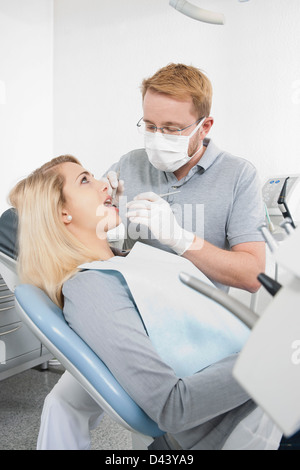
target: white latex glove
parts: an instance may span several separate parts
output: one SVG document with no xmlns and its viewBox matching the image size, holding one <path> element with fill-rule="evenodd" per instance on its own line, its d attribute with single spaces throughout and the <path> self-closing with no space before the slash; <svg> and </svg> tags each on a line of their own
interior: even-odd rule
<svg viewBox="0 0 300 470">
<path fill-rule="evenodd" d="M 147 192 L 138 195 L 132 201 L 127 204 L 128 211 L 126 215 L 132 223 L 141 224 L 148 227 L 156 239 L 160 241 L 163 244 L 168 246 L 179 255 L 182 255 L 185 251 L 189 249 L 194 240 L 195 236 L 194 234 L 183 229 L 178 223 L 167 201 L 152 192 Z"/>
<path fill-rule="evenodd" d="M 109 185 L 109 189 L 108 191 L 109 195 L 113 195 L 112 194 L 116 189 L 116 202 L 118 202 L 120 196 L 123 194 L 124 190 L 124 182 L 123 180 L 119 180 L 118 177 L 117 173 L 114 171 L 109 171 L 105 178 L 102 178 L 102 180 L 107 182 Z"/>
</svg>

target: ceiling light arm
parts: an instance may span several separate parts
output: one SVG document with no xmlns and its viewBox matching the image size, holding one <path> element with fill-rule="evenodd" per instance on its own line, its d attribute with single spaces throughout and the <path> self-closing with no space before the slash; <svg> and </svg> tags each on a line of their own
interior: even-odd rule
<svg viewBox="0 0 300 470">
<path fill-rule="evenodd" d="M 169 4 L 174 8 L 185 15 L 197 20 L 208 23 L 222 25 L 225 23 L 225 17 L 222 13 L 212 12 L 201 8 L 192 4 L 185 0 L 169 0 Z"/>
</svg>

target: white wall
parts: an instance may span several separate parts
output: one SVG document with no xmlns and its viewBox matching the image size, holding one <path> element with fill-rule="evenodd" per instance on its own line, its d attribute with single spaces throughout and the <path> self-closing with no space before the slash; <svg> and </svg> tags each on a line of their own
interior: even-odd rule
<svg viewBox="0 0 300 470">
<path fill-rule="evenodd" d="M 5 83 L 5 95 L 0 102 L 0 172 L 1 176 L 0 191 L 0 214 L 7 208 L 6 197 L 13 184 L 23 176 L 48 159 L 53 153 L 53 137 L 52 112 L 53 100 L 52 91 L 53 85 L 52 74 L 52 51 L 53 39 L 52 35 L 53 5 L 52 0 L 0 0 L 0 81 Z"/>
<path fill-rule="evenodd" d="M 139 87 L 142 79 L 171 61 L 192 64 L 205 70 L 214 84 L 214 101 L 212 114 L 216 119 L 211 135 L 220 147 L 247 158 L 255 164 L 263 178 L 272 173 L 300 173 L 300 0 L 251 0 L 245 4 L 234 0 L 190 0 L 195 4 L 226 13 L 226 26 L 207 25 L 188 18 L 171 8 L 166 0 L 0 0 L 0 79 L 6 83 L 6 105 L 0 104 L 0 165 L 2 177 L 0 187 L 0 212 L 6 208 L 5 197 L 16 180 L 55 155 L 71 153 L 79 157 L 85 166 L 100 176 L 112 162 L 131 149 L 142 145 L 142 141 L 135 129 L 136 122 L 143 115 Z"/>
<path fill-rule="evenodd" d="M 263 179 L 271 173 L 300 172 L 300 0 L 251 0 L 247 3 L 241 3 L 236 0 L 190 0 L 195 4 L 226 13 L 226 26 L 219 26 L 203 24 L 184 16 L 170 7 L 167 0 L 54 0 L 55 7 L 54 24 L 54 154 L 69 152 L 77 155 L 84 164 L 99 174 L 128 150 L 142 145 L 140 137 L 136 135 L 135 124 L 142 114 L 139 86 L 142 79 L 171 61 L 192 64 L 203 69 L 212 80 L 214 87 L 213 113 L 215 125 L 211 135 L 220 147 L 251 160 L 255 164 Z"/>
</svg>

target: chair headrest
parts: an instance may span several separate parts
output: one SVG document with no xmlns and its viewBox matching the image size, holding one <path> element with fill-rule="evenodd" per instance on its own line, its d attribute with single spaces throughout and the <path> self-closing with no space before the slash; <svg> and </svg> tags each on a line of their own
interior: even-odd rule
<svg viewBox="0 0 300 470">
<path fill-rule="evenodd" d="M 5 254 L 11 258 L 17 259 L 18 253 L 17 235 L 18 231 L 18 216 L 15 209 L 11 208 L 6 211 L 1 215 L 0 220 L 0 250 Z"/>
</svg>

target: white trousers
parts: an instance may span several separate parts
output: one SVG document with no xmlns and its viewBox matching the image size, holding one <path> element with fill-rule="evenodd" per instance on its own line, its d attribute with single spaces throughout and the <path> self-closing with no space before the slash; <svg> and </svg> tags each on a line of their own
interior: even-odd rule
<svg viewBox="0 0 300 470">
<path fill-rule="evenodd" d="M 100 406 L 96 403 L 71 374 L 66 371 L 52 390 L 48 395 L 45 400 L 41 418 L 41 423 L 36 450 L 89 450 L 91 444 L 90 431 L 98 426 L 104 413 Z M 281 437 L 281 433 L 261 409 L 257 408 L 236 427 L 226 442 L 222 450 L 274 450 L 278 449 Z"/>
<path fill-rule="evenodd" d="M 41 425 L 38 438 L 37 446 L 37 450 L 86 450 L 90 449 L 90 430 L 97 427 L 104 413 L 100 406 L 96 403 L 71 374 L 66 371 L 46 398 L 44 404 L 41 420 Z"/>
</svg>

